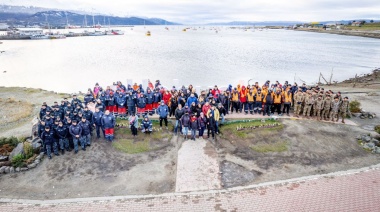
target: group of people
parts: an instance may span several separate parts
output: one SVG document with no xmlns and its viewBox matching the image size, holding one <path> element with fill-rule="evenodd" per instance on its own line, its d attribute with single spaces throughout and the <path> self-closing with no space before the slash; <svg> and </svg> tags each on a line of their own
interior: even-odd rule
<svg viewBox="0 0 380 212">
<path fill-rule="evenodd" d="M 44 103 L 41 108 L 40 114 L 39 135 L 44 143 L 44 149 L 51 159 L 51 148 L 56 156 L 60 149 L 62 153 L 73 148 L 77 154 L 79 146 L 85 151 L 87 146 L 91 145 L 91 138 L 92 132 L 95 128 L 97 138 L 100 138 L 101 132 L 107 141 L 113 141 L 116 118 L 126 119 L 128 114 L 129 125 L 133 136 L 137 136 L 138 128 L 144 133 L 149 133 L 153 131 L 152 121 L 149 119 L 149 115 L 157 114 L 159 118 L 160 128 L 164 123 L 167 130 L 169 116 L 176 119 L 174 130 L 175 135 L 180 131 L 188 139 L 188 132 L 191 131 L 191 139 L 195 139 L 197 130 L 199 137 L 203 137 L 206 129 L 208 139 L 211 135 L 215 140 L 215 134 L 219 134 L 219 125 L 224 123 L 226 115 L 230 113 L 259 114 L 271 116 L 276 113 L 280 116 L 285 115 L 290 116 L 290 109 L 294 107 L 294 116 L 298 117 L 302 115 L 307 118 L 314 117 L 318 120 L 325 120 L 338 121 L 341 116 L 343 124 L 349 108 L 348 97 L 342 97 L 340 92 L 327 91 L 317 86 L 309 89 L 305 84 L 298 86 L 296 82 L 292 85 L 287 83 L 281 84 L 277 81 L 273 84 L 268 80 L 261 87 L 257 81 L 254 85 L 238 85 L 234 87 L 230 85 L 222 91 L 215 84 L 214 88 L 197 93 L 196 89 L 191 84 L 187 88 L 183 86 L 178 89 L 174 86 L 169 89 L 162 86 L 158 79 L 154 84 L 149 81 L 147 88 L 137 84 L 124 86 L 120 81 L 104 89 L 98 83 L 84 95 L 83 102 L 74 95 L 71 101 L 66 98 L 62 100 L 60 105 L 56 102 L 50 107 Z M 139 124 L 139 117 L 143 118 Z"/>
</svg>

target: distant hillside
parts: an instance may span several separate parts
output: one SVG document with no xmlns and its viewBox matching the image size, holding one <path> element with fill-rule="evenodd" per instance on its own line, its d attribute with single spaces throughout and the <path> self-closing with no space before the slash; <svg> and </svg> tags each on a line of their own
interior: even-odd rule
<svg viewBox="0 0 380 212">
<path fill-rule="evenodd" d="M 8 6 L 0 5 L 0 22 L 4 22 L 11 26 L 18 25 L 30 26 L 35 25 L 44 26 L 48 22 L 52 26 L 63 26 L 67 25 L 67 21 L 70 25 L 74 25 L 85 26 L 85 19 L 87 19 L 87 26 L 92 26 L 93 24 L 108 25 L 153 25 L 179 25 L 178 23 L 170 22 L 163 19 L 155 18 L 124 17 L 101 15 L 98 14 L 93 16 L 90 14 L 85 14 L 81 12 L 75 12 L 56 10 L 43 10 L 43 8 L 14 6 Z"/>
</svg>

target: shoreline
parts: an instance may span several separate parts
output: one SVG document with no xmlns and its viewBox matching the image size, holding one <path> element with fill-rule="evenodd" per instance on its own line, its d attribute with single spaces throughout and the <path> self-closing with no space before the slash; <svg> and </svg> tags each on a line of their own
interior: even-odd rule
<svg viewBox="0 0 380 212">
<path fill-rule="evenodd" d="M 319 33 L 334 34 L 339 35 L 354 36 L 371 38 L 380 39 L 380 31 L 363 31 L 345 30 L 332 30 L 314 29 L 300 28 L 298 29 L 292 29 L 295 31 L 314 32 Z"/>
</svg>

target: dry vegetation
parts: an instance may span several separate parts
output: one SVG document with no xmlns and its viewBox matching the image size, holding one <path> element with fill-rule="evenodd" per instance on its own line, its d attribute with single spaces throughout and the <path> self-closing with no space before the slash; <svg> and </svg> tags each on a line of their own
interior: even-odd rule
<svg viewBox="0 0 380 212">
<path fill-rule="evenodd" d="M 33 106 L 31 103 L 23 101 L 18 101 L 12 98 L 4 99 L 0 98 L 0 125 L 2 125 L 12 123 L 23 119 L 28 117 L 32 115 L 33 110 Z"/>
</svg>

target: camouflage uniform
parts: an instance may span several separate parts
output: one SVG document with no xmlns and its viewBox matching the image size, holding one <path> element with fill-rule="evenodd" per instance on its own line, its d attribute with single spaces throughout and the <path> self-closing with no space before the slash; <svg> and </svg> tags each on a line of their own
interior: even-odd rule
<svg viewBox="0 0 380 212">
<path fill-rule="evenodd" d="M 340 104 L 339 100 L 337 101 L 334 100 L 331 105 L 332 105 L 330 115 L 331 121 L 335 122 L 334 121 L 335 117 L 337 118 L 336 121 L 340 120 L 339 119 L 339 115 L 338 117 L 339 114 Z"/>
<path fill-rule="evenodd" d="M 324 102 L 321 97 L 321 99 L 318 98 L 314 103 L 314 107 L 315 111 L 313 111 L 317 114 L 315 115 L 317 118 L 317 120 L 320 120 L 321 118 L 321 112 L 324 107 Z"/>
<path fill-rule="evenodd" d="M 302 104 L 303 100 L 304 102 L 304 97 L 302 93 L 299 91 L 295 94 L 294 99 L 294 115 L 298 117 L 301 110 Z"/>
<path fill-rule="evenodd" d="M 312 95 L 307 95 L 309 96 L 306 96 L 305 100 L 305 104 L 303 114 L 306 117 L 310 117 L 310 114 L 312 106 L 314 103 L 314 99 Z"/>
<path fill-rule="evenodd" d="M 344 120 L 347 115 L 347 112 L 349 108 L 349 101 L 347 100 L 348 101 L 344 101 L 341 103 L 340 110 L 340 115 L 342 118 L 342 123 L 345 123 Z"/>
<path fill-rule="evenodd" d="M 325 120 L 327 121 L 329 117 L 331 107 L 332 103 L 331 99 L 329 98 L 331 97 L 326 97 L 326 99 L 324 101 L 323 115 L 322 115 Z"/>
</svg>

